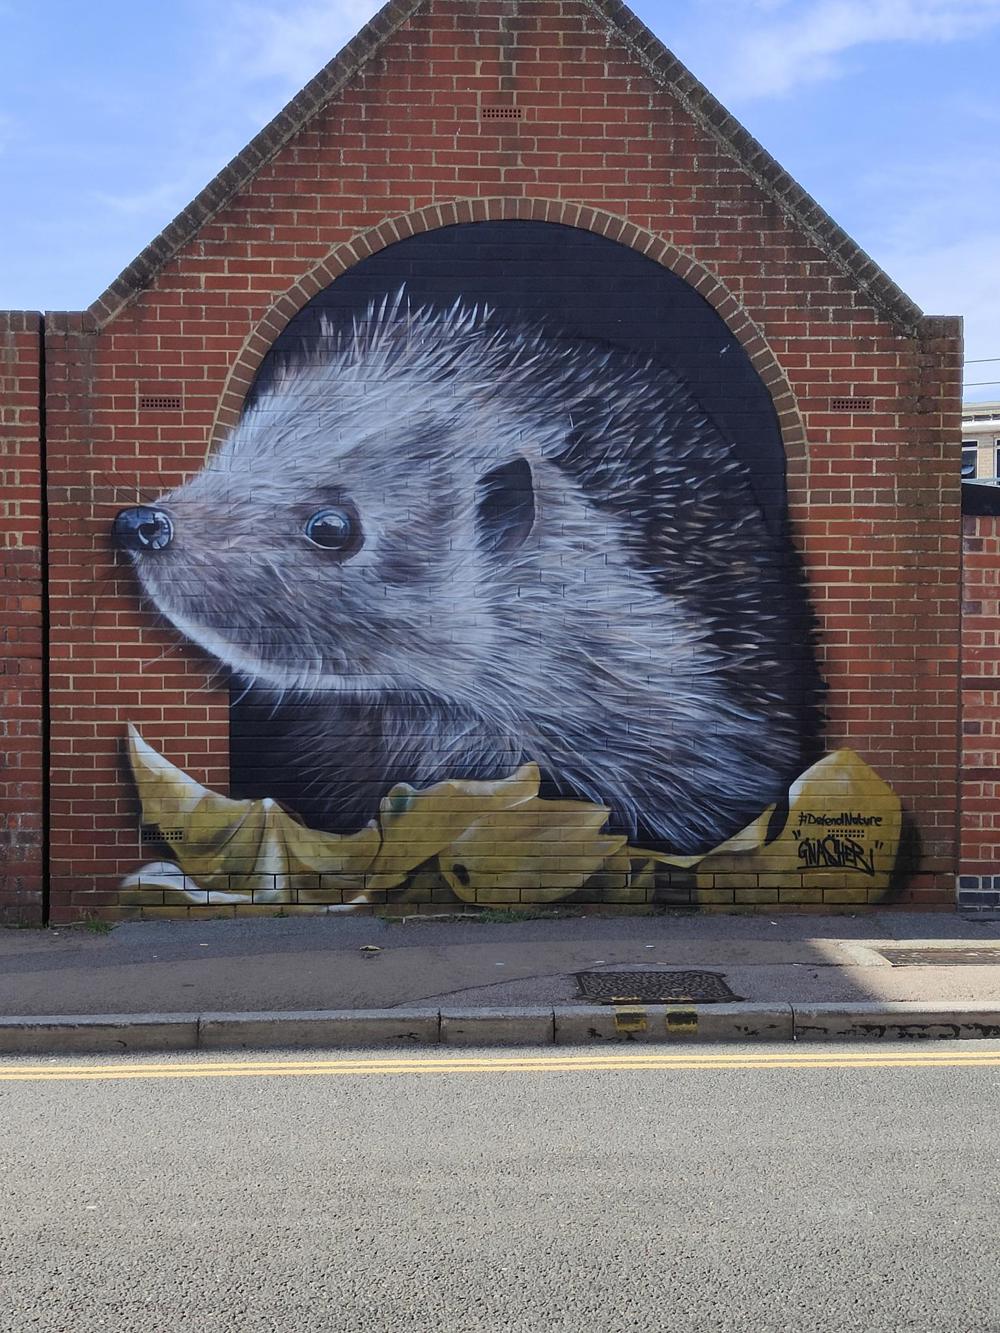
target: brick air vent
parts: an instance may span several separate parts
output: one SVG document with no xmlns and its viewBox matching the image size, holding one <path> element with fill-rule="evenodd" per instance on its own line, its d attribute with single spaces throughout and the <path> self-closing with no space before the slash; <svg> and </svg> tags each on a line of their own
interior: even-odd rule
<svg viewBox="0 0 1000 1333">
<path fill-rule="evenodd" d="M 178 411 L 183 409 L 183 398 L 178 395 L 142 395 L 139 401 L 139 410 L 162 411 Z"/>
<path fill-rule="evenodd" d="M 161 829 L 155 826 L 144 826 L 141 830 L 141 840 L 142 844 L 159 843 L 174 843 L 183 841 L 183 829 Z"/>
<path fill-rule="evenodd" d="M 523 116 L 523 109 L 519 107 L 501 106 L 503 107 L 481 107 L 481 119 L 486 120 L 520 120 Z"/>
<path fill-rule="evenodd" d="M 844 397 L 831 399 L 831 407 L 832 411 L 855 412 L 869 412 L 873 410 L 873 399 L 869 397 Z"/>
</svg>

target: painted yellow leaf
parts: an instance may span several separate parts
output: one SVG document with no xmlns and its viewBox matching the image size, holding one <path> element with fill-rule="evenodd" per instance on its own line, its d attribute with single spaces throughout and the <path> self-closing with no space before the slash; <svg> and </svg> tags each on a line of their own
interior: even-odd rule
<svg viewBox="0 0 1000 1333">
<path fill-rule="evenodd" d="M 306 900 L 305 894 L 364 888 L 364 874 L 378 852 L 381 838 L 374 823 L 355 834 L 343 837 L 306 828 L 270 799 L 234 800 L 211 791 L 165 759 L 130 724 L 128 738 L 129 756 L 141 803 L 143 823 L 157 827 L 171 847 L 182 873 L 196 881 L 200 889 L 251 894 L 258 903 Z"/>
<path fill-rule="evenodd" d="M 765 841 L 774 806 L 768 809 L 746 829 L 701 858 L 697 866 L 698 888 L 729 884 L 767 888 L 861 888 L 876 895 L 887 890 L 898 852 L 902 819 L 900 798 L 855 751 L 842 749 L 824 757 L 799 777 L 789 790 L 789 814 L 782 829 L 769 844 Z"/>
<path fill-rule="evenodd" d="M 419 790 L 403 783 L 393 788 L 380 804 L 382 843 L 377 857 L 370 868 L 367 884 L 372 892 L 396 888 L 413 869 L 441 853 L 474 821 L 488 814 L 514 808 L 536 797 L 541 776 L 537 765 L 526 764 L 507 777 L 496 781 L 450 780 Z"/>
<path fill-rule="evenodd" d="M 176 862 L 155 862 L 125 879 L 121 889 L 138 905 L 191 902 L 309 903 L 343 909 L 404 886 L 413 902 L 457 900 L 483 905 L 556 902 L 585 887 L 595 902 L 644 903 L 670 882 L 697 888 L 840 888 L 877 895 L 887 889 L 899 846 L 902 813 L 898 797 L 858 755 L 846 749 L 824 757 L 792 785 L 785 826 L 768 842 L 775 806 L 769 806 L 747 826 L 706 854 L 680 857 L 626 845 L 626 839 L 604 832 L 609 809 L 583 802 L 541 800 L 539 767 L 530 763 L 499 781 L 446 781 L 421 790 L 400 783 L 380 802 L 380 819 L 353 835 L 339 836 L 307 828 L 271 799 L 236 801 L 207 789 L 157 753 L 129 726 L 128 747 L 145 823 L 158 829 Z"/>
<path fill-rule="evenodd" d="M 624 845 L 606 858 L 602 865 L 586 882 L 587 895 L 595 901 L 610 903 L 641 904 L 651 901 L 651 895 L 644 884 L 639 883 L 634 873 L 633 859 L 634 849 Z"/>
<path fill-rule="evenodd" d="M 624 847 L 626 838 L 599 834 L 609 815 L 608 809 L 584 803 L 533 798 L 511 808 L 484 814 L 463 830 L 439 857 L 442 875 L 461 900 L 483 905 L 554 902 L 576 891 Z"/>
</svg>

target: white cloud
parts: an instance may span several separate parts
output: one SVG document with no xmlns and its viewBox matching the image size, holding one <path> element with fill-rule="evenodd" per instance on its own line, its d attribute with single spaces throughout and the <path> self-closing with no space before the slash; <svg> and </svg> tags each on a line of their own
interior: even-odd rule
<svg viewBox="0 0 1000 1333">
<path fill-rule="evenodd" d="M 844 72 L 847 54 L 859 47 L 890 42 L 944 43 L 971 37 L 1000 25 L 1000 0 L 814 0 L 809 4 L 794 0 L 741 0 L 737 6 L 730 0 L 721 11 L 716 3 L 711 6 L 718 26 L 714 34 L 723 58 L 715 61 L 711 86 L 724 99 L 740 100 L 785 95 L 800 85 L 832 78 Z"/>
<path fill-rule="evenodd" d="M 322 68 L 378 9 L 377 0 L 301 0 L 280 6 L 241 0 L 226 13 L 225 27 L 218 30 L 217 54 L 222 64 L 242 82 L 275 81 L 295 92 Z"/>
<path fill-rule="evenodd" d="M 202 170 L 194 168 L 180 177 L 161 182 L 148 188 L 139 188 L 133 191 L 122 190 L 112 192 L 93 190 L 91 197 L 101 208 L 110 210 L 121 216 L 131 218 L 142 218 L 150 216 L 169 217 L 182 208 L 218 169 L 217 163 L 205 163 Z"/>
<path fill-rule="evenodd" d="M 894 163 L 882 162 L 859 175 L 853 187 L 853 209 L 866 218 L 865 233 L 877 233 L 879 245 L 896 253 L 917 253 L 949 243 L 957 236 L 983 233 L 983 221 L 997 216 L 1000 205 L 1000 191 L 993 179 L 993 155 L 980 143 L 963 142 L 946 158 L 922 150 L 916 160 L 902 159 Z"/>
<path fill-rule="evenodd" d="M 377 0 L 287 0 L 222 0 L 205 12 L 194 48 L 200 57 L 189 67 L 187 86 L 173 104 L 168 130 L 160 140 L 155 172 L 147 171 L 145 161 L 136 161 L 134 185 L 112 190 L 93 190 L 91 197 L 99 207 L 154 234 L 164 227 L 285 103 L 333 57 L 378 8 Z M 3 124 L 0 120 L 0 148 L 3 141 Z"/>
</svg>

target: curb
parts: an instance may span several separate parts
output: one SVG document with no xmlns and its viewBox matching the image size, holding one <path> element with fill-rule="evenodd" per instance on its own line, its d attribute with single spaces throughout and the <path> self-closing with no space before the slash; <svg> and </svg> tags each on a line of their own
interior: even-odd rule
<svg viewBox="0 0 1000 1333">
<path fill-rule="evenodd" d="M 1000 1038 L 1000 1004 L 989 1002 L 885 1002 L 816 1005 L 768 1004 L 568 1006 L 496 1009 L 419 1009 L 107 1015 L 54 1015 L 0 1018 L 0 1054 L 218 1050 L 225 1049 L 401 1047 L 444 1044 L 453 1046 L 580 1045 L 609 1042 L 683 1043 L 687 1042 L 848 1041 Z"/>
</svg>

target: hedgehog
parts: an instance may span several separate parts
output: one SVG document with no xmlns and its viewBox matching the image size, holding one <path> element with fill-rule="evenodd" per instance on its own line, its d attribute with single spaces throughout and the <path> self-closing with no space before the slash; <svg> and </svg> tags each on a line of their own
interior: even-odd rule
<svg viewBox="0 0 1000 1333">
<path fill-rule="evenodd" d="M 808 689 L 813 649 L 790 536 L 769 531 L 742 458 L 670 367 L 609 344 L 567 338 L 499 319 L 484 305 L 411 306 L 400 291 L 343 325 L 324 318 L 309 346 L 260 379 L 252 403 L 201 472 L 160 500 L 118 513 L 113 537 L 131 558 L 142 590 L 162 616 L 292 724 L 273 752 L 299 768 L 313 798 L 312 822 L 343 831 L 372 818 L 384 793 L 401 780 L 420 788 L 448 778 L 497 778 L 526 761 L 539 764 L 549 791 L 608 807 L 610 828 L 646 845 L 694 855 L 716 845 L 783 797 L 800 768 L 816 724 Z"/>
</svg>

